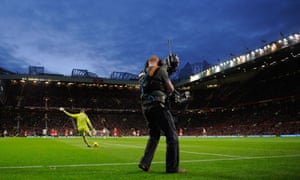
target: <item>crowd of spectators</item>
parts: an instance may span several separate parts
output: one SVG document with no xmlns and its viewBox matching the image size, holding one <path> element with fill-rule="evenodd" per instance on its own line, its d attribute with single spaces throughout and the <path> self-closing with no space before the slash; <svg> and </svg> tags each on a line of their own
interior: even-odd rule
<svg viewBox="0 0 300 180">
<path fill-rule="evenodd" d="M 139 89 L 132 87 L 122 87 L 110 85 L 111 86 L 101 86 L 96 84 L 88 85 L 90 84 L 70 83 L 61 83 L 59 84 L 54 82 L 50 83 L 46 82 L 29 81 L 25 82 L 19 82 L 15 81 L 10 83 L 7 106 L 15 106 L 22 107 L 26 106 L 45 107 L 43 106 L 52 107 L 62 106 L 65 107 L 77 107 L 94 108 L 131 109 L 131 108 L 136 109 L 140 105 L 136 104 L 136 103 L 139 98 Z M 133 101 L 128 101 L 129 98 Z"/>
<path fill-rule="evenodd" d="M 70 132 L 72 132 L 72 135 L 77 135 L 76 124 L 75 120 L 65 115 L 57 109 L 48 110 L 40 109 L 25 109 L 21 110 L 17 109 L 1 109 L 0 113 L 1 115 L 1 125 L 3 129 L 7 130 L 9 135 L 14 136 L 43 136 L 43 130 L 46 129 L 47 131 L 47 135 L 51 135 L 49 130 L 54 129 L 56 132 L 55 136 L 70 136 Z M 111 135 L 114 128 L 118 128 L 118 136 L 129 136 L 133 134 L 133 131 L 143 131 L 143 133 L 147 133 L 145 130 L 145 122 L 142 115 L 136 112 L 101 112 L 90 110 L 85 113 L 87 113 L 94 127 L 97 131 L 97 136 L 105 136 L 108 134 L 101 132 L 104 130 L 111 132 L 107 135 Z M 79 110 L 69 110 L 74 113 L 79 113 Z M 69 133 L 65 134 L 67 130 Z"/>
<path fill-rule="evenodd" d="M 137 131 L 145 127 L 143 116 L 139 112 L 139 90 L 134 87 L 112 86 L 101 86 L 93 84 L 67 83 L 62 84 L 31 81 L 23 82 L 19 81 L 11 81 L 9 87 L 8 99 L 6 105 L 0 108 L 1 129 L 8 129 L 8 132 L 13 135 L 24 135 L 24 133 L 30 135 L 42 135 L 43 130 L 47 129 L 48 135 L 51 129 L 55 129 L 58 135 L 65 135 L 66 128 L 70 132 L 76 132 L 75 122 L 57 110 L 59 107 L 63 107 L 74 113 L 78 113 L 80 108 L 85 108 L 89 116 L 95 127 L 100 133 L 102 129 L 106 129 L 110 131 L 114 128 L 117 128 L 120 136 L 133 134 L 133 131 Z"/>
<path fill-rule="evenodd" d="M 226 136 L 279 135 L 300 134 L 300 106 L 299 99 L 291 99 L 289 98 L 284 100 L 259 103 L 236 107 L 224 108 L 212 108 L 196 111 L 182 110 L 178 111 L 174 111 L 175 118 L 177 122 L 177 128 L 183 130 L 183 135 L 192 136 Z M 22 136 L 27 135 L 43 136 L 43 129 L 47 129 L 47 135 L 50 135 L 50 130 L 54 128 L 59 136 L 65 136 L 66 129 L 74 135 L 77 135 L 75 123 L 74 119 L 68 117 L 56 109 L 17 109 L 1 108 L 0 112 L 1 118 L 2 134 L 5 129 L 9 135 L 18 135 Z M 146 127 L 146 122 L 143 117 L 141 111 L 110 111 L 96 110 L 90 109 L 87 113 L 98 133 L 94 135 L 104 136 L 103 128 L 111 132 L 107 135 L 112 135 L 114 127 L 118 129 L 118 136 L 133 136 L 138 130 L 140 135 L 147 135 L 148 131 Z M 80 109 L 72 109 L 71 112 L 77 113 Z"/>
<path fill-rule="evenodd" d="M 245 105 L 245 106 L 226 108 L 209 109 L 199 112 L 187 112 L 178 114 L 179 126 L 184 129 L 184 134 L 196 136 L 232 136 L 273 135 L 277 136 L 282 135 L 300 134 L 300 108 L 299 99 L 286 99 L 281 101 L 261 102 L 263 103 Z"/>
</svg>

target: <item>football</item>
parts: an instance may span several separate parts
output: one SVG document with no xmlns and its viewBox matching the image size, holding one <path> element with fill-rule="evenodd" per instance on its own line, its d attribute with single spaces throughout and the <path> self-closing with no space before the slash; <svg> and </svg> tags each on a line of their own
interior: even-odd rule
<svg viewBox="0 0 300 180">
<path fill-rule="evenodd" d="M 97 142 L 93 142 L 92 146 L 95 147 L 99 147 L 99 143 Z"/>
</svg>

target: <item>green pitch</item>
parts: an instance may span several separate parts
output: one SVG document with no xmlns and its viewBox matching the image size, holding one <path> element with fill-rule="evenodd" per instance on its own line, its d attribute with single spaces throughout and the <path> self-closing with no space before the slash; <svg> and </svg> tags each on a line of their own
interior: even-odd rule
<svg viewBox="0 0 300 180">
<path fill-rule="evenodd" d="M 152 172 L 148 173 L 140 170 L 137 165 L 144 150 L 147 138 L 143 137 L 139 138 L 126 138 L 89 138 L 90 143 L 96 141 L 101 145 L 97 148 L 87 148 L 84 144 L 81 138 L 0 138 L 0 179 L 100 179 L 210 179 L 300 179 L 300 138 L 295 137 L 283 138 L 276 137 L 262 138 L 196 138 L 180 137 L 180 157 L 181 161 L 180 166 L 188 170 L 187 174 L 165 174 L 165 151 L 166 147 L 164 138 L 162 138 L 155 156 L 152 167 Z"/>
</svg>

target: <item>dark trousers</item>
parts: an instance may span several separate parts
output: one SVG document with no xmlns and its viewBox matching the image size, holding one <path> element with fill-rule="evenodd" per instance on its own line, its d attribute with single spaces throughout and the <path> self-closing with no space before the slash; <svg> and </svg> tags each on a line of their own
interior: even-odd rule
<svg viewBox="0 0 300 180">
<path fill-rule="evenodd" d="M 175 125 L 173 117 L 169 110 L 159 105 L 148 106 L 143 106 L 143 112 L 144 116 L 148 123 L 149 130 L 149 139 L 143 156 L 140 163 L 150 168 L 153 158 L 154 154 L 160 139 L 161 131 L 162 130 L 166 137 L 167 148 L 166 153 L 166 172 L 177 172 L 179 164 L 179 151 L 178 136 Z"/>
</svg>

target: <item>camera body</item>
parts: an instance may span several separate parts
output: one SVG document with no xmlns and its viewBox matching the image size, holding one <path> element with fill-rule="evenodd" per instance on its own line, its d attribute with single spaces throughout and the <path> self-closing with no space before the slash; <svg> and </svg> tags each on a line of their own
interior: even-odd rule
<svg viewBox="0 0 300 180">
<path fill-rule="evenodd" d="M 160 61 L 161 65 L 162 66 L 166 66 L 167 70 L 167 71 L 170 77 L 174 72 L 176 72 L 178 69 L 180 61 L 179 57 L 175 54 L 169 54 L 165 59 Z"/>
</svg>

